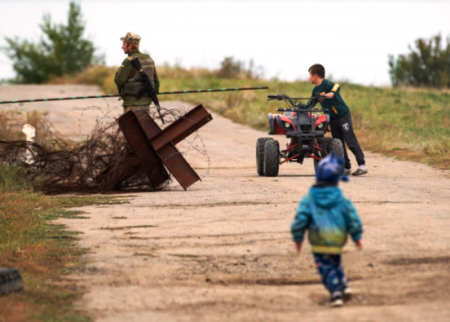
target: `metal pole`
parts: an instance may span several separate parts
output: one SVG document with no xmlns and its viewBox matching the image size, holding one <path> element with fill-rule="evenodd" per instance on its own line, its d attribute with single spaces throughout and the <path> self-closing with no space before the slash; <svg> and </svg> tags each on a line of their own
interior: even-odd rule
<svg viewBox="0 0 450 322">
<path fill-rule="evenodd" d="M 101 98 L 105 98 L 120 97 L 116 94 L 107 94 L 105 95 L 82 96 L 74 97 L 47 98 L 39 99 L 19 100 L 1 101 L 0 100 L 0 104 L 25 103 L 54 101 L 71 100 L 88 99 Z M 248 87 L 246 88 L 231 88 L 209 89 L 193 90 L 173 91 L 159 92 L 158 95 L 179 94 L 199 93 L 218 92 L 240 91 L 249 90 L 258 90 L 267 89 L 270 87 Z"/>
</svg>

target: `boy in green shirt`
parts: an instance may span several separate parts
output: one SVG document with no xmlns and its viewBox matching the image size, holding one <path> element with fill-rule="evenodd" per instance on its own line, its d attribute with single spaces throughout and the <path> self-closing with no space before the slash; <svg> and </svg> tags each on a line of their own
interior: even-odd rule
<svg viewBox="0 0 450 322">
<path fill-rule="evenodd" d="M 364 154 L 354 133 L 353 128 L 350 110 L 340 95 L 340 85 L 329 80 L 325 79 L 325 70 L 323 66 L 319 64 L 314 64 L 309 69 L 309 79 L 312 84 L 316 85 L 312 91 L 312 95 L 321 94 L 326 95 L 328 99 L 320 102 L 322 108 L 328 110 L 324 112 L 330 116 L 330 128 L 333 139 L 334 138 L 340 139 L 343 145 L 344 151 L 345 167 L 345 171 L 348 175 L 351 171 L 351 165 L 346 148 L 346 144 L 355 156 L 359 168 L 351 174 L 356 176 L 368 173 L 365 163 Z"/>
</svg>

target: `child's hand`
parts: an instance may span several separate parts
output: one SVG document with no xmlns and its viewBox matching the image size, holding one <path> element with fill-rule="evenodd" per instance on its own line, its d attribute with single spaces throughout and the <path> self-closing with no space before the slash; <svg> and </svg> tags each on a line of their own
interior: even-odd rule
<svg viewBox="0 0 450 322">
<path fill-rule="evenodd" d="M 294 244 L 297 254 L 300 254 L 302 245 L 303 242 L 301 241 L 294 241 Z"/>
<path fill-rule="evenodd" d="M 326 94 L 327 99 L 328 98 L 332 98 L 331 99 L 334 97 L 334 93 L 330 93 L 332 92 Z"/>
<path fill-rule="evenodd" d="M 361 251 L 363 248 L 363 243 L 361 239 L 356 241 L 355 240 L 355 245 L 358 250 Z"/>
</svg>

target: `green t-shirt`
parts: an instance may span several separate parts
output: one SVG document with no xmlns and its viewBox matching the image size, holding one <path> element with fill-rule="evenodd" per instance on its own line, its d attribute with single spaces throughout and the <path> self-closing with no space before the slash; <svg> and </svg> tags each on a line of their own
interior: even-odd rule
<svg viewBox="0 0 450 322">
<path fill-rule="evenodd" d="M 333 99 L 326 99 L 321 102 L 320 103 L 323 109 L 327 109 L 326 114 L 330 115 L 330 119 L 338 119 L 343 117 L 347 115 L 349 111 L 349 107 L 345 103 L 340 94 L 340 87 L 338 83 L 334 83 L 331 81 L 324 78 L 320 85 L 314 87 L 312 94 L 313 96 L 319 93 L 326 94 L 332 92 L 334 95 Z"/>
<path fill-rule="evenodd" d="M 117 71 L 115 75 L 115 82 L 120 93 L 120 89 L 127 80 L 133 77 L 136 71 L 129 59 L 125 59 L 122 63 L 121 67 Z M 149 96 L 144 96 L 139 99 L 132 95 L 128 95 L 124 98 L 123 107 L 132 106 L 150 105 L 152 101 Z M 144 59 L 148 58 L 148 55 L 141 53 L 136 49 L 135 49 L 128 53 L 128 57 L 136 56 L 140 59 Z M 157 73 L 155 68 L 153 77 L 155 85 L 155 90 L 158 94 L 159 90 L 160 84 Z"/>
</svg>

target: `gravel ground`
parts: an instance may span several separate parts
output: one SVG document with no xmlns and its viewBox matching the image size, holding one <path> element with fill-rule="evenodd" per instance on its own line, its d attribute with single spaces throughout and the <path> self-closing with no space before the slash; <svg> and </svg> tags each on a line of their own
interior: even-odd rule
<svg viewBox="0 0 450 322">
<path fill-rule="evenodd" d="M 331 309 L 326 306 L 328 298 L 314 267 L 309 245 L 305 245 L 301 256 L 295 255 L 289 230 L 298 202 L 314 181 L 313 161 L 307 159 L 304 165 L 288 164 L 281 167 L 279 176 L 275 178 L 258 177 L 255 168 L 255 141 L 267 134 L 234 123 L 214 114 L 214 120 L 199 131 L 202 139 L 190 140 L 193 145 L 206 146 L 209 159 L 194 150 L 185 142 L 178 147 L 203 179 L 185 191 L 176 183 L 171 184 L 165 192 L 121 194 L 129 199 L 130 204 L 82 207 L 88 218 L 58 220 L 72 230 L 81 231 L 79 245 L 91 249 L 84 257 L 87 266 L 70 274 L 65 282 L 86 292 L 77 305 L 80 310 L 86 310 L 98 321 L 354 321 L 450 321 L 450 219 L 449 210 L 450 180 L 447 171 L 436 170 L 422 164 L 398 161 L 375 154 L 366 153 L 369 174 L 341 184 L 343 191 L 354 203 L 365 225 L 365 249 L 360 253 L 350 243 L 344 250 L 342 262 L 356 296 L 342 308 Z M 77 124 L 83 108 L 99 102 L 88 101 L 25 104 L 19 108 L 47 110 L 55 128 L 65 135 L 76 137 L 88 133 L 103 112 L 97 111 Z M 68 96 L 97 94 L 95 87 L 79 86 L 0 86 L 0 99 L 34 98 L 58 95 L 58 91 L 64 91 Z M 186 103 L 162 102 L 163 107 L 190 109 Z M 104 108 L 117 106 L 120 102 L 111 99 L 102 102 Z M 119 116 L 121 107 L 112 110 L 111 116 Z M 280 136 L 280 144 L 286 140 Z"/>
</svg>

